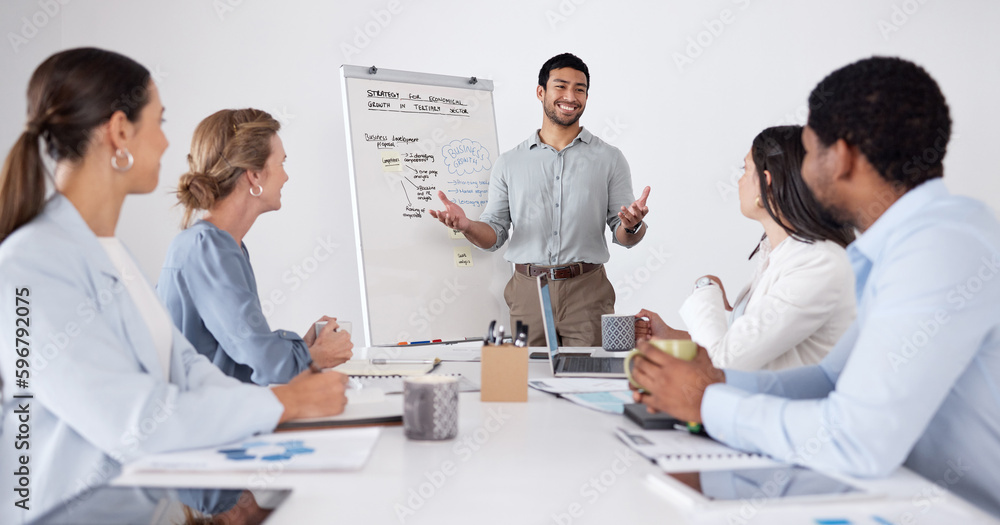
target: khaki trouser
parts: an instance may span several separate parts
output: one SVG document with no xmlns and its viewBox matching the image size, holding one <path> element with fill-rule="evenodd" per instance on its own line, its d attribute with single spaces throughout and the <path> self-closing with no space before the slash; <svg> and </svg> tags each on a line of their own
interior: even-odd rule
<svg viewBox="0 0 1000 525">
<path fill-rule="evenodd" d="M 615 293 L 603 266 L 570 279 L 549 281 L 549 287 L 560 346 L 578 347 L 601 346 L 601 315 L 614 313 Z M 519 320 L 529 325 L 529 346 L 546 346 L 545 334 L 538 291 L 537 279 L 515 272 L 504 289 L 504 297 L 510 309 L 510 318 L 513 325 Z"/>
</svg>

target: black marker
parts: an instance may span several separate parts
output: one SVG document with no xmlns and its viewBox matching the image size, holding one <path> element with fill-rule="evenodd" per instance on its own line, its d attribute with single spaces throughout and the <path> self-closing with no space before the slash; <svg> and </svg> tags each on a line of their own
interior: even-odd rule
<svg viewBox="0 0 1000 525">
<path fill-rule="evenodd" d="M 486 336 L 484 338 L 484 344 L 491 344 L 493 339 L 495 323 L 497 322 L 494 320 L 490 322 Z"/>
</svg>

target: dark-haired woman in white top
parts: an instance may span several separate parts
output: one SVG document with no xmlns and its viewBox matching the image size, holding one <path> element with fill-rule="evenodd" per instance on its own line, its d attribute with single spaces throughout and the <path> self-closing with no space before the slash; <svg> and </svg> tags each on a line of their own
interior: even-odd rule
<svg viewBox="0 0 1000 525">
<path fill-rule="evenodd" d="M 781 369 L 817 363 L 828 353 L 855 318 L 854 276 L 844 248 L 854 239 L 853 230 L 838 226 L 826 216 L 803 181 L 800 172 L 804 151 L 800 138 L 802 126 L 781 126 L 765 129 L 754 139 L 751 150 L 746 156 L 744 173 L 739 182 L 740 209 L 744 216 L 761 223 L 765 234 L 751 255 L 757 266 L 752 281 L 742 289 L 731 307 L 720 279 L 710 275 L 697 279 L 694 290 L 681 307 L 680 312 L 689 332 L 672 329 L 655 313 L 644 309 L 637 314 L 637 338 L 651 337 L 692 340 L 707 349 L 715 367 L 740 370 Z"/>
</svg>

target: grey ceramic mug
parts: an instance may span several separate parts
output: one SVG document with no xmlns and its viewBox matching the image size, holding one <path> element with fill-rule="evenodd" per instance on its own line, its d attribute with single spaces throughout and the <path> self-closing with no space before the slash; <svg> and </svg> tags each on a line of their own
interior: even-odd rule
<svg viewBox="0 0 1000 525">
<path fill-rule="evenodd" d="M 427 375 L 404 378 L 404 405 L 403 418 L 404 432 L 407 438 L 417 440 L 444 440 L 453 438 L 457 435 L 458 421 L 458 378 L 450 376 Z"/>
</svg>

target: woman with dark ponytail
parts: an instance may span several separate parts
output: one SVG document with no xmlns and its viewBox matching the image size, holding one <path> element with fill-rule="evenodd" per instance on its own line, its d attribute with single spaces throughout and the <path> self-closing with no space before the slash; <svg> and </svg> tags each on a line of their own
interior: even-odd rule
<svg viewBox="0 0 1000 525">
<path fill-rule="evenodd" d="M 345 375 L 304 373 L 285 385 L 267 389 L 234 381 L 202 357 L 172 325 L 171 319 L 125 247 L 114 235 L 125 196 L 152 192 L 157 186 L 160 160 L 168 144 L 161 127 L 163 107 L 147 69 L 125 56 L 92 47 L 59 52 L 38 66 L 29 83 L 26 128 L 6 158 L 0 178 L 0 320 L 0 366 L 3 409 L 0 491 L 24 505 L 5 504 L 0 523 L 27 522 L 58 502 L 115 477 L 124 463 L 150 453 L 217 445 L 265 431 L 290 418 L 336 414 L 343 409 Z M 30 493 L 13 474 L 23 466 L 30 472 Z M 56 166 L 50 189 L 41 146 Z M 27 447 L 14 446 L 22 434 Z"/>
<path fill-rule="evenodd" d="M 6 160 L 0 179 L 0 238 L 0 242 L 16 229 L 24 224 L 39 213 L 42 207 L 46 191 L 45 177 L 39 149 L 39 139 L 44 123 L 30 120 Z"/>
</svg>

